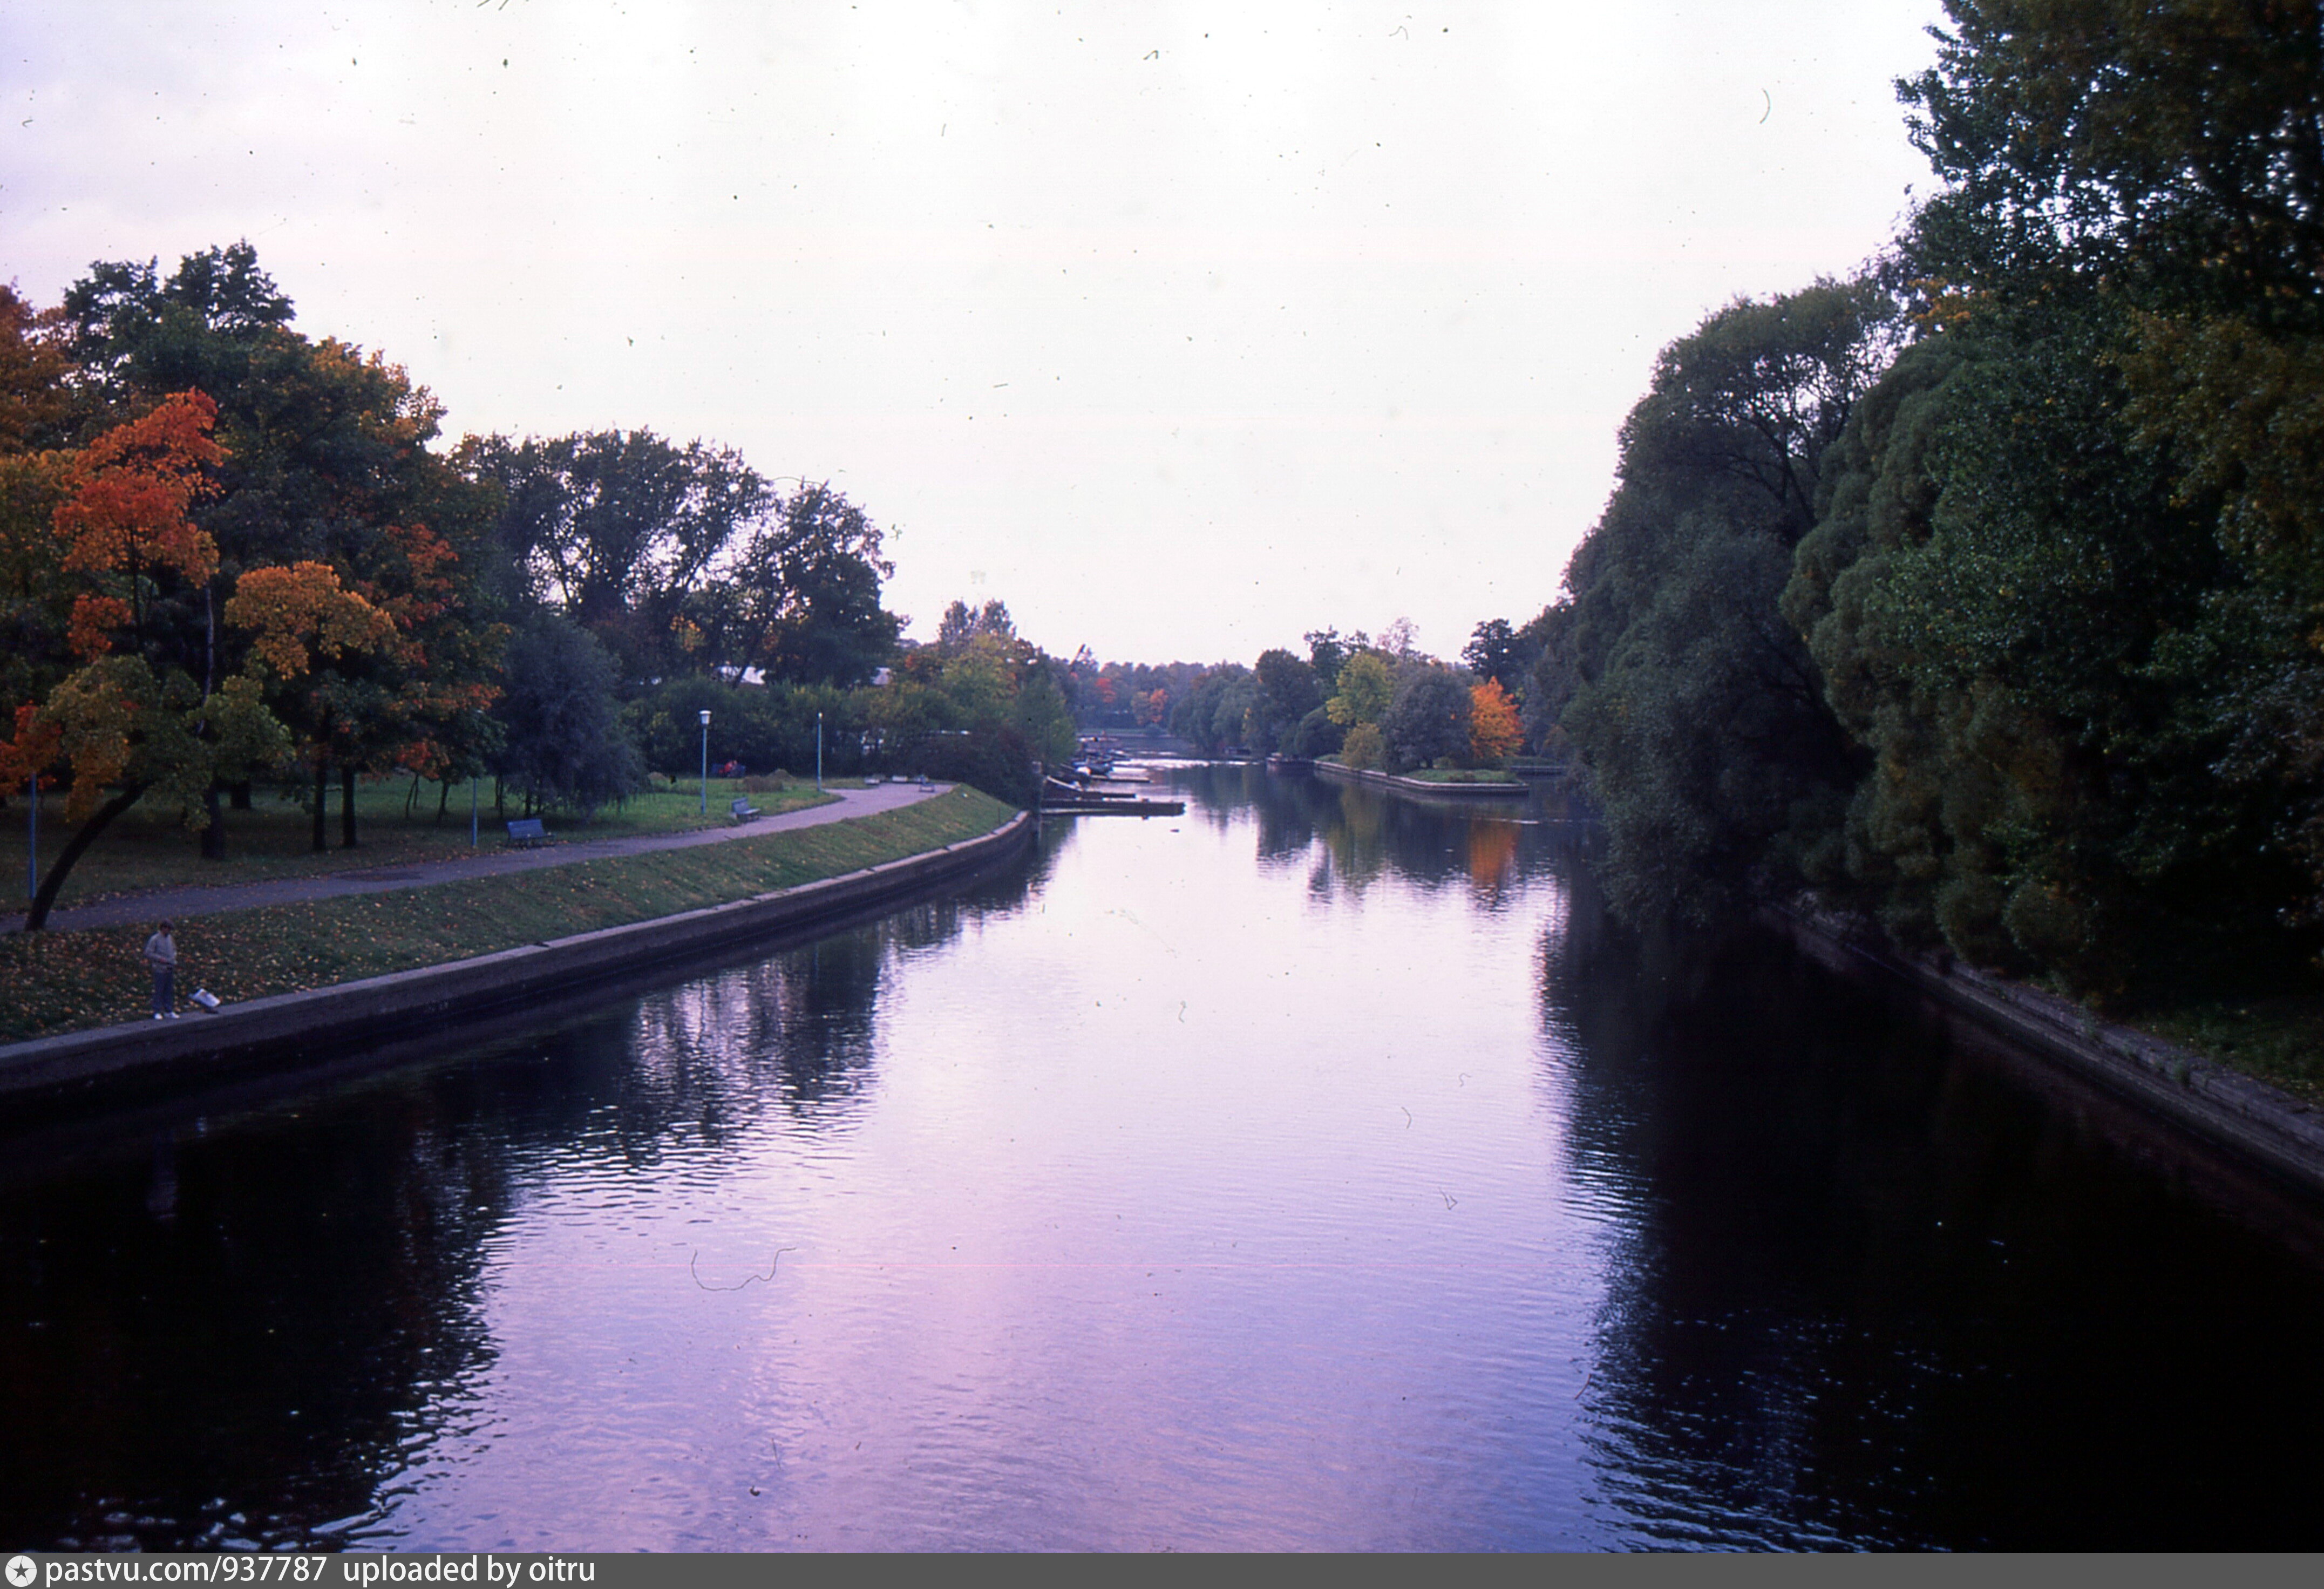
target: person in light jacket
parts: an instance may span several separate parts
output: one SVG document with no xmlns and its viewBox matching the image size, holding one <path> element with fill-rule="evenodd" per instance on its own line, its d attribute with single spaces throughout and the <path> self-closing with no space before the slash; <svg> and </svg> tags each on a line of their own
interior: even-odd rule
<svg viewBox="0 0 2324 1589">
<path fill-rule="evenodd" d="M 153 975 L 152 1020 L 178 1019 L 174 1007 L 174 975 L 177 964 L 177 952 L 171 922 L 163 919 L 144 945 L 143 956 Z"/>
</svg>

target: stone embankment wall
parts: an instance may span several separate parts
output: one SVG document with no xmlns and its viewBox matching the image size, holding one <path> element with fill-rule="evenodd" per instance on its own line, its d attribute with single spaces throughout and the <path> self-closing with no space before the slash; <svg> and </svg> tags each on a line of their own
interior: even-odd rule
<svg viewBox="0 0 2324 1589">
<path fill-rule="evenodd" d="M 1522 781 L 1446 782 L 1410 778 L 1368 769 L 1355 769 L 1338 762 L 1320 760 L 1313 763 L 1315 771 L 1330 777 L 1370 783 L 1407 792 L 1462 798 L 1521 798 L 1528 793 L 1528 786 Z"/>
<path fill-rule="evenodd" d="M 1873 970 L 1903 979 L 1926 994 L 2110 1091 L 2227 1150 L 2324 1196 L 2324 1116 L 2310 1105 L 2266 1084 L 2145 1033 L 2106 1021 L 2071 1002 L 1959 965 L 1895 953 L 1843 920 L 1770 909 L 1765 918 L 1817 959 L 1844 971 Z"/>
</svg>

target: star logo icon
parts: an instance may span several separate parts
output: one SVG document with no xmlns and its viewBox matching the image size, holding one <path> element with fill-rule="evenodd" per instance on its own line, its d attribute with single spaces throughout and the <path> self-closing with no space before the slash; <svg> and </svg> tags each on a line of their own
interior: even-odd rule
<svg viewBox="0 0 2324 1589">
<path fill-rule="evenodd" d="M 6 1581 L 13 1589 L 27 1589 L 35 1580 L 38 1575 L 37 1564 L 28 1556 L 20 1554 L 10 1558 L 5 1568 Z"/>
</svg>

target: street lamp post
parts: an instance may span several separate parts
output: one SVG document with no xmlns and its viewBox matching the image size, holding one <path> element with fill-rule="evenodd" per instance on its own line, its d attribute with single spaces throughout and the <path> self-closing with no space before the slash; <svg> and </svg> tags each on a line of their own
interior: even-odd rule
<svg viewBox="0 0 2324 1589">
<path fill-rule="evenodd" d="M 479 835 L 478 794 L 479 775 L 471 774 L 471 840 L 472 849 L 477 847 Z"/>
<path fill-rule="evenodd" d="M 698 712 L 702 733 L 702 776 L 701 813 L 706 817 L 707 808 L 707 730 L 713 715 L 707 708 Z"/>
<path fill-rule="evenodd" d="M 816 765 L 816 781 L 818 792 L 824 792 L 823 749 L 824 745 L 824 713 L 818 710 L 817 716 Z"/>
</svg>

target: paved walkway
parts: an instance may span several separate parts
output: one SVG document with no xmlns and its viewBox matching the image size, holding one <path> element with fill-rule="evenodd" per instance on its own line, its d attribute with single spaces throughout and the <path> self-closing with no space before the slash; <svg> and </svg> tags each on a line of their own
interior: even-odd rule
<svg viewBox="0 0 2324 1589">
<path fill-rule="evenodd" d="M 176 888 L 120 896 L 91 904 L 51 910 L 48 926 L 60 930 L 186 919 L 273 904 L 397 891 L 614 856 L 714 845 L 855 818 L 907 806 L 951 790 L 952 784 L 936 784 L 933 790 L 890 782 L 866 788 L 833 789 L 838 801 L 721 827 L 616 838 L 560 842 L 532 849 L 487 849 L 456 859 L 227 886 Z M 0 919 L 0 931 L 20 930 L 24 917 L 19 912 Z"/>
</svg>

